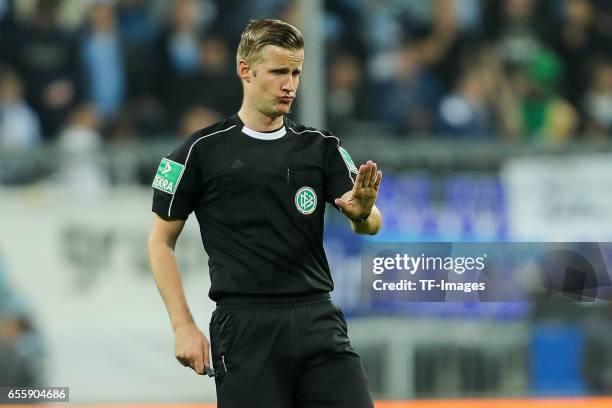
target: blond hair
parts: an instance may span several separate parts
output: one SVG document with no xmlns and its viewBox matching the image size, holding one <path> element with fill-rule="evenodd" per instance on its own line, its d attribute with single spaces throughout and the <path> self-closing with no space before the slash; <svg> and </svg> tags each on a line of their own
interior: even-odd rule
<svg viewBox="0 0 612 408">
<path fill-rule="evenodd" d="M 237 50 L 236 61 L 245 60 L 249 65 L 253 65 L 259 62 L 261 56 L 260 51 L 267 45 L 275 45 L 290 50 L 299 50 L 304 48 L 304 42 L 302 34 L 296 27 L 283 21 L 275 19 L 261 19 L 257 20 L 251 20 L 241 35 L 240 43 Z"/>
</svg>

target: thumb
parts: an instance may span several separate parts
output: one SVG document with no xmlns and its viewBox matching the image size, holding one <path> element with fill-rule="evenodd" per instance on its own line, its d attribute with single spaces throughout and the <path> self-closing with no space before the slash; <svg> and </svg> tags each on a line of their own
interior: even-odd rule
<svg viewBox="0 0 612 408">
<path fill-rule="evenodd" d="M 342 210 L 346 209 L 346 208 L 348 204 L 346 201 L 340 198 L 336 198 L 334 201 L 335 205 L 341 209 Z"/>
</svg>

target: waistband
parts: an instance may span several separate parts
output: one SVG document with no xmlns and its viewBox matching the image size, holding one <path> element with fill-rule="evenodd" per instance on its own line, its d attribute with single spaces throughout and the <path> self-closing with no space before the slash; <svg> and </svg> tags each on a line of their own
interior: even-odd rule
<svg viewBox="0 0 612 408">
<path fill-rule="evenodd" d="M 317 294 L 298 295 L 278 296 L 236 296 L 226 297 L 216 302 L 217 308 L 236 307 L 273 307 L 294 306 L 317 303 L 329 302 L 331 301 L 331 297 L 329 293 L 319 293 Z"/>
</svg>

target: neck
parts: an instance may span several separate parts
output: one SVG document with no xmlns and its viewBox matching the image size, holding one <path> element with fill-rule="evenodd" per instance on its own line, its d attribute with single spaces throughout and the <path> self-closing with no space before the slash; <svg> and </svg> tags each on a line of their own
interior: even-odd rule
<svg viewBox="0 0 612 408">
<path fill-rule="evenodd" d="M 256 131 L 263 132 L 272 131 L 280 128 L 283 124 L 283 116 L 274 117 L 270 117 L 255 109 L 249 107 L 245 101 L 238 112 L 238 115 L 246 127 Z"/>
</svg>

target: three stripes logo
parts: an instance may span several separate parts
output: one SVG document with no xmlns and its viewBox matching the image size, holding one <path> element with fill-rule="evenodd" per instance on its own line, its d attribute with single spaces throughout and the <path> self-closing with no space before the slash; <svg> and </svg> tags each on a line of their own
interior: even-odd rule
<svg viewBox="0 0 612 408">
<path fill-rule="evenodd" d="M 295 198 L 295 203 L 296 207 L 300 213 L 307 215 L 312 214 L 315 210 L 317 206 L 317 197 L 315 191 L 311 187 L 305 186 L 299 189 L 296 193 Z"/>
</svg>

